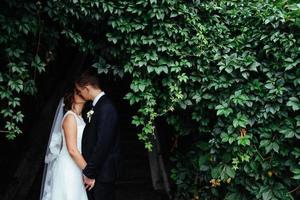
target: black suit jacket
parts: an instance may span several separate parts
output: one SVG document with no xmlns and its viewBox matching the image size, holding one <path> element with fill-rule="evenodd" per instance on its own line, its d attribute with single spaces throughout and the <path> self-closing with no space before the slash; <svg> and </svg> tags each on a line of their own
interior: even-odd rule
<svg viewBox="0 0 300 200">
<path fill-rule="evenodd" d="M 118 175 L 120 151 L 120 136 L 118 128 L 118 115 L 116 110 L 114 106 L 108 97 L 105 95 L 100 98 L 96 104 L 93 109 L 94 113 L 91 118 L 90 123 L 87 118 L 85 129 L 83 133 L 82 142 L 82 152 L 83 156 L 87 162 L 87 166 L 83 171 L 83 173 L 86 177 L 95 179 L 100 182 L 114 182 Z"/>
</svg>

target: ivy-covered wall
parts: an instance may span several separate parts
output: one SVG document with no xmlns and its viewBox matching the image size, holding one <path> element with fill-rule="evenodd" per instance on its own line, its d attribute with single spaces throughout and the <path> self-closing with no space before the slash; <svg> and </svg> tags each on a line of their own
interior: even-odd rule
<svg viewBox="0 0 300 200">
<path fill-rule="evenodd" d="M 300 47 L 299 33 L 300 17 L 300 4 L 275 3 L 264 1 L 242 1 L 238 2 L 218 1 L 201 2 L 195 5 L 201 23 L 204 27 L 202 32 L 207 42 L 188 74 L 189 80 L 186 85 L 182 88 L 188 99 L 192 101 L 192 105 L 188 106 L 189 114 L 183 117 L 196 121 L 198 126 L 186 128 L 185 121 L 180 114 L 170 114 L 169 122 L 175 126 L 179 135 L 193 134 L 199 137 L 187 152 L 179 153 L 173 158 L 177 164 L 172 175 L 178 186 L 180 196 L 187 200 L 193 192 L 196 199 L 237 199 L 293 199 L 299 186 L 299 161 L 300 117 L 299 113 Z"/>
<path fill-rule="evenodd" d="M 131 1 L 77 0 L 59 1 L 55 0 L 22 2 L 15 0 L 5 0 L 0 9 L 1 34 L 0 39 L 0 62 L 2 66 L 0 73 L 1 121 L 1 131 L 10 139 L 21 133 L 19 126 L 23 119 L 21 95 L 35 93 L 35 77 L 47 68 L 47 64 L 57 57 L 55 51 L 61 41 L 68 41 L 69 45 L 94 58 L 94 67 L 101 73 L 111 73 L 121 77 L 125 74 L 132 78 L 131 91 L 124 97 L 132 104 L 139 106 L 139 111 L 133 118 L 132 123 L 140 127 L 141 132 L 137 135 L 145 144 L 145 148 L 151 149 L 152 145 L 149 140 L 155 128 L 153 123 L 157 117 L 164 117 L 168 123 L 174 127 L 178 145 L 182 138 L 192 134 L 193 138 L 187 148 L 176 147 L 173 158 L 174 164 L 171 177 L 176 185 L 176 195 L 178 199 L 294 199 L 300 184 L 300 170 L 299 166 L 300 148 L 299 144 L 300 132 L 300 89 L 300 49 L 299 45 L 300 5 L 295 1 L 269 1 L 265 0 L 235 1 L 204 1 L 146 0 Z"/>
</svg>

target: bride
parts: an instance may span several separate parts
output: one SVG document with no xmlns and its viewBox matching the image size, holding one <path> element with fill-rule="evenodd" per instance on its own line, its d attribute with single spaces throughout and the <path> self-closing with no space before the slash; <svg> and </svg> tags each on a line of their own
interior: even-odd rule
<svg viewBox="0 0 300 200">
<path fill-rule="evenodd" d="M 60 102 L 56 112 L 51 132 L 45 159 L 45 164 L 44 175 L 40 199 L 43 200 L 88 200 L 87 195 L 83 180 L 83 176 L 82 171 L 87 164 L 81 153 L 81 141 L 85 123 L 81 115 L 82 110 L 85 103 L 85 100 L 74 91 L 68 92 Z M 91 190 L 94 186 L 95 180 L 87 189 Z"/>
</svg>

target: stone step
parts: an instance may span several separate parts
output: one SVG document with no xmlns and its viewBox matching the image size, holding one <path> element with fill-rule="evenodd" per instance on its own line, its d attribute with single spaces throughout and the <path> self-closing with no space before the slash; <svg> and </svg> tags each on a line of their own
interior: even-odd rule
<svg viewBox="0 0 300 200">
<path fill-rule="evenodd" d="M 133 141 L 122 141 L 121 144 L 121 165 L 120 180 L 125 181 L 123 180 L 130 181 L 137 181 L 144 180 L 151 181 L 150 166 L 149 167 L 148 153 L 141 142 Z"/>
<path fill-rule="evenodd" d="M 128 141 L 121 141 L 121 157 L 127 159 L 139 159 L 137 160 L 144 159 L 148 159 L 148 153 L 146 149 L 145 148 L 143 143 L 138 141 L 130 141 L 126 140 Z"/>
<path fill-rule="evenodd" d="M 121 167 L 119 180 L 122 181 L 137 181 L 144 180 L 151 181 L 151 175 L 148 161 L 146 160 L 136 160 L 138 161 L 130 160 L 125 160 L 121 161 Z"/>
<path fill-rule="evenodd" d="M 124 185 L 128 185 L 141 184 L 147 184 L 145 185 L 149 184 L 147 185 L 151 184 L 151 180 L 148 180 L 144 179 L 142 180 L 118 180 L 116 181 L 116 185 L 121 185 L 119 186 L 124 187 Z"/>
<path fill-rule="evenodd" d="M 117 200 L 163 200 L 158 192 L 154 191 L 154 190 L 151 183 L 150 182 L 146 182 L 142 183 L 139 182 L 135 183 L 131 183 L 117 184 L 116 187 L 116 194 Z"/>
<path fill-rule="evenodd" d="M 140 130 L 139 129 L 126 123 L 127 124 L 120 124 L 119 127 L 121 139 L 126 138 L 131 138 L 131 140 L 138 140 L 138 135 L 136 134 L 140 132 Z"/>
</svg>

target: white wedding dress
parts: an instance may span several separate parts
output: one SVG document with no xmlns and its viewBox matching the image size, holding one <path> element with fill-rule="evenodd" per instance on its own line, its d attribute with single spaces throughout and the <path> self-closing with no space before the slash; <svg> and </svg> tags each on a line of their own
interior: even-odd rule
<svg viewBox="0 0 300 200">
<path fill-rule="evenodd" d="M 44 195 L 42 196 L 42 200 L 88 200 L 84 185 L 82 171 L 71 157 L 68 151 L 64 134 L 62 127 L 62 123 L 67 115 L 72 115 L 75 117 L 77 124 L 77 147 L 81 153 L 81 144 L 82 136 L 85 125 L 83 118 L 79 116 L 72 111 L 67 111 L 63 118 L 61 122 L 62 144 L 61 150 L 58 155 L 53 166 L 51 176 L 51 186 L 47 189 L 52 191 L 44 191 Z"/>
</svg>

